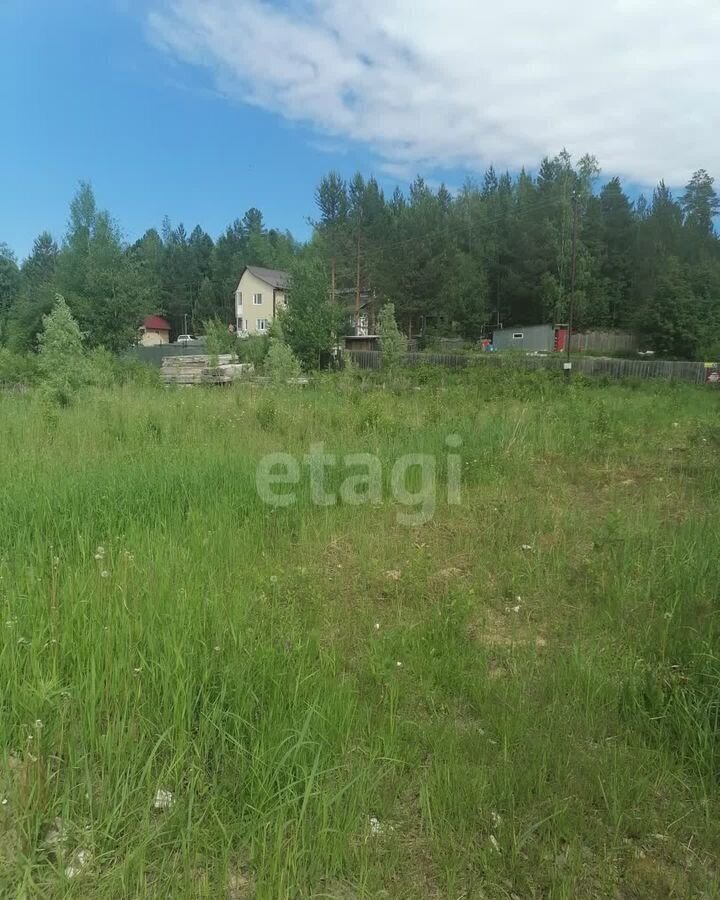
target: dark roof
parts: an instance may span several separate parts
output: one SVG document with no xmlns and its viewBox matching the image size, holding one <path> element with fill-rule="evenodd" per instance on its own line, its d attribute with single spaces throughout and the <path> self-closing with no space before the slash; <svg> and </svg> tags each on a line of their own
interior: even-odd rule
<svg viewBox="0 0 720 900">
<path fill-rule="evenodd" d="M 143 326 L 146 330 L 170 331 L 171 329 L 170 324 L 163 318 L 156 315 L 144 317 Z"/>
<path fill-rule="evenodd" d="M 246 270 L 256 277 L 272 286 L 273 288 L 285 290 L 289 284 L 289 273 L 281 270 L 274 270 L 261 267 L 251 266 L 245 266 Z"/>
</svg>

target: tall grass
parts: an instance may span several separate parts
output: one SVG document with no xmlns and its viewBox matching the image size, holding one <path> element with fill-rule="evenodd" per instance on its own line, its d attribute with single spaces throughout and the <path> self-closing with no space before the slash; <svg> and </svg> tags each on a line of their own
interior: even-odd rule
<svg viewBox="0 0 720 900">
<path fill-rule="evenodd" d="M 319 379 L 311 388 L 250 386 L 169 391 L 137 386 L 88 390 L 74 407 L 52 415 L 31 395 L 0 395 L 0 684 L 0 897 L 446 898 L 475 897 L 709 897 L 718 895 L 718 727 L 720 683 L 717 421 L 720 397 L 691 387 L 564 385 L 553 374 L 419 372 L 395 386 L 349 374 Z M 257 461 L 277 449 L 302 457 L 319 441 L 331 452 L 371 451 L 387 471 L 402 452 L 433 453 L 443 475 L 450 433 L 462 437 L 464 497 L 459 507 L 439 501 L 433 520 L 413 529 L 397 524 L 395 505 L 314 507 L 304 480 L 294 505 L 278 510 L 262 505 L 254 485 Z M 81 848 L 90 853 L 73 878 L 66 871 Z M 168 808 L 155 809 L 157 790 L 172 792 Z"/>
</svg>

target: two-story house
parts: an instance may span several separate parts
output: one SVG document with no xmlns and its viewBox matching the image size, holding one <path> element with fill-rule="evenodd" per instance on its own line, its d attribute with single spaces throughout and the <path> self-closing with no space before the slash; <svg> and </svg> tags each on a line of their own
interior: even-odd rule
<svg viewBox="0 0 720 900">
<path fill-rule="evenodd" d="M 289 277 L 287 272 L 252 266 L 246 266 L 242 273 L 235 295 L 236 319 L 237 335 L 253 335 L 266 333 L 277 312 L 285 306 Z"/>
</svg>

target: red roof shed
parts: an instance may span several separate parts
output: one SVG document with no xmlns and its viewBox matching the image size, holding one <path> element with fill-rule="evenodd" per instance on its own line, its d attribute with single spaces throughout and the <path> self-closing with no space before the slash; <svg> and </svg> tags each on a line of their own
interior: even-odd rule
<svg viewBox="0 0 720 900">
<path fill-rule="evenodd" d="M 146 331 L 170 331 L 170 324 L 163 318 L 156 315 L 144 317 L 143 326 Z"/>
</svg>

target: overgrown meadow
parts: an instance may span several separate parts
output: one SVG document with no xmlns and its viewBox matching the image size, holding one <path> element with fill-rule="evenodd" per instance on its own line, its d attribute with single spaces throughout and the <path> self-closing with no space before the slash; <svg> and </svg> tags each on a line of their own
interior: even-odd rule
<svg viewBox="0 0 720 900">
<path fill-rule="evenodd" d="M 35 393 L 0 395 L 0 896 L 11 898 L 489 898 L 707 898 L 719 896 L 720 538 L 720 393 L 688 386 L 606 384 L 577 380 L 568 388 L 553 373 L 421 372 L 388 383 L 350 373 L 317 378 L 309 387 L 256 385 L 178 390 L 136 385 L 85 389 L 69 409 L 49 409 Z M 333 453 L 371 452 L 381 460 L 384 478 L 404 452 L 432 453 L 437 461 L 437 505 L 432 519 L 413 528 L 397 523 L 398 508 L 386 488 L 382 504 L 315 506 L 304 475 L 292 506 L 269 508 L 256 492 L 256 467 L 265 454 L 282 450 L 302 459 L 317 442 Z M 448 507 L 443 491 L 450 433 L 462 437 L 463 503 Z"/>
</svg>

